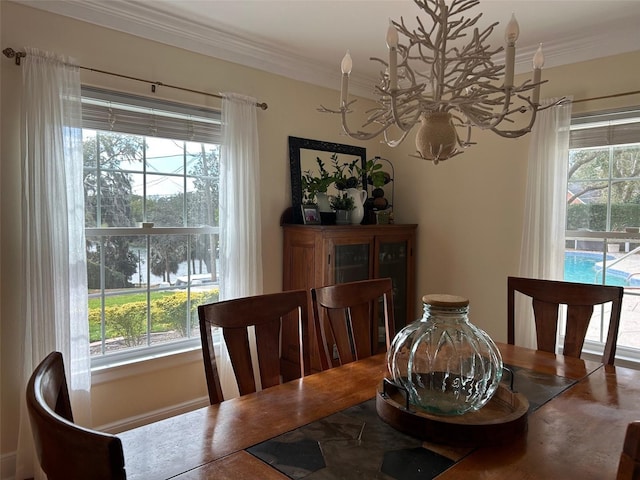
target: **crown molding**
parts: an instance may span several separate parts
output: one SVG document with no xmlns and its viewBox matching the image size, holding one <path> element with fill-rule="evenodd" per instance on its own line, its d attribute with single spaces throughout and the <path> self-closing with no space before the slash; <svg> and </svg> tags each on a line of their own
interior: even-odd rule
<svg viewBox="0 0 640 480">
<path fill-rule="evenodd" d="M 340 87 L 340 72 L 320 65 L 297 52 L 268 43 L 241 37 L 219 25 L 204 23 L 159 11 L 149 3 L 143 4 L 128 0 L 49 0 L 13 0 L 18 3 L 76 19 L 212 57 L 297 80 L 336 90 Z M 604 25 L 596 31 L 588 30 L 581 36 L 557 38 L 544 43 L 545 67 L 552 67 L 637 50 L 637 31 L 633 17 L 626 22 L 618 22 L 608 28 Z M 350 93 L 367 98 L 374 97 L 373 86 L 379 79 L 352 72 L 350 79 Z M 515 68 L 516 74 L 531 71 L 531 62 L 537 46 L 518 49 Z"/>
<path fill-rule="evenodd" d="M 331 72 L 294 51 L 289 51 L 267 43 L 241 37 L 220 27 L 196 22 L 156 10 L 148 5 L 118 0 L 106 2 L 99 0 L 55 0 L 44 2 L 40 0 L 14 0 L 17 3 L 58 14 L 201 54 L 297 80 L 306 82 L 333 89 L 338 89 L 340 84 L 340 71 Z M 366 77 L 354 75 L 351 82 L 351 92 L 358 95 L 360 90 L 369 96 Z"/>
</svg>

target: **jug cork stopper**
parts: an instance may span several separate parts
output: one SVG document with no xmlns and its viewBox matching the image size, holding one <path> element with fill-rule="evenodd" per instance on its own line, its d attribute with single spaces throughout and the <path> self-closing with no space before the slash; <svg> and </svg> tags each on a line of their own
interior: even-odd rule
<svg viewBox="0 0 640 480">
<path fill-rule="evenodd" d="M 469 301 L 467 298 L 459 296 L 447 294 L 427 294 L 422 297 L 423 303 L 434 306 L 447 307 L 464 307 L 469 305 Z"/>
</svg>

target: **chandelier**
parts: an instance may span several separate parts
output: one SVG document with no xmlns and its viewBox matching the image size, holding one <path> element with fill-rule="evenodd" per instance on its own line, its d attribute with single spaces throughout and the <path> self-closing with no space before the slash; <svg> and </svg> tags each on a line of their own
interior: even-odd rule
<svg viewBox="0 0 640 480">
<path fill-rule="evenodd" d="M 421 123 L 416 135 L 416 157 L 437 163 L 462 153 L 464 149 L 475 143 L 471 141 L 472 127 L 489 130 L 505 138 L 517 138 L 531 131 L 538 111 L 554 105 L 540 106 L 539 101 L 542 68 L 544 61 L 541 43 L 533 58 L 533 78 L 525 80 L 520 86 L 514 86 L 515 44 L 519 34 L 519 26 L 513 14 L 505 30 L 506 49 L 502 46 L 493 50 L 485 44 L 498 21 L 481 31 L 475 26 L 483 13 L 467 19 L 463 13 L 479 4 L 479 0 L 454 0 L 447 3 L 443 0 L 413 0 L 426 14 L 429 21 L 425 23 L 417 16 L 417 30 L 409 30 L 401 16 L 400 22 L 390 21 L 386 39 L 389 56 L 387 61 L 377 58 L 370 58 L 382 65 L 379 84 L 375 85 L 376 106 L 367 112 L 367 118 L 362 128 L 370 127 L 371 131 L 352 131 L 347 124 L 347 116 L 355 100 L 348 100 L 348 82 L 352 67 L 352 60 L 348 50 L 342 62 L 342 81 L 339 111 L 320 106 L 319 111 L 341 115 L 343 130 L 349 137 L 360 140 L 368 140 L 383 134 L 385 143 L 392 147 L 399 146 L 416 124 Z M 491 58 L 505 49 L 505 65 L 496 65 Z M 399 43 L 399 33 L 406 37 L 406 43 Z"/>
</svg>

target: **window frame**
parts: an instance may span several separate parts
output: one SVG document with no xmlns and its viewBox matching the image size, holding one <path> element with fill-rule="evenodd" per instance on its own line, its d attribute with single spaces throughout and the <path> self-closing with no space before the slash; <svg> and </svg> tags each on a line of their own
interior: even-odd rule
<svg viewBox="0 0 640 480">
<path fill-rule="evenodd" d="M 153 127 L 159 129 L 157 137 L 173 140 L 217 145 L 221 145 L 220 112 L 207 108 L 197 107 L 82 86 L 83 112 L 83 130 L 94 130 L 98 132 L 109 132 L 153 138 L 155 136 L 144 130 L 150 126 L 144 123 L 144 118 L 153 118 Z M 144 361 L 149 359 L 186 353 L 201 348 L 199 335 L 153 345 L 149 344 L 91 356 L 91 372 L 102 372 L 107 368 Z M 104 236 L 137 236 L 149 240 L 151 236 L 168 235 L 188 236 L 197 235 L 221 235 L 219 226 L 204 225 L 198 226 L 152 227 L 142 225 L 137 227 L 85 227 L 85 236 L 96 238 Z M 120 131 L 127 129 L 115 124 L 122 117 L 126 117 L 126 123 L 135 131 Z M 182 135 L 167 135 L 162 132 L 176 132 L 179 127 L 183 129 Z M 185 181 L 190 176 L 185 169 L 178 177 Z M 160 112 L 166 115 L 167 122 L 158 121 Z M 85 117 L 85 105 L 89 105 L 89 121 Z M 200 123 L 196 123 L 201 114 L 208 116 Z M 186 287 L 189 299 L 191 299 L 191 284 Z M 113 110 L 120 113 L 115 113 L 115 123 L 113 119 Z M 151 305 L 147 302 L 147 315 Z M 195 274 L 188 269 L 191 276 Z M 146 191 L 142 194 L 146 199 Z"/>
<path fill-rule="evenodd" d="M 640 143 L 640 109 L 636 107 L 622 109 L 574 115 L 571 121 L 571 127 L 569 151 L 580 149 L 587 149 L 596 148 L 609 150 L 609 167 L 607 177 L 600 180 L 610 189 L 613 182 L 621 180 L 628 181 L 638 180 L 640 177 L 612 177 L 612 152 L 615 148 L 626 145 L 635 145 Z M 590 240 L 603 242 L 603 250 L 595 253 L 602 253 L 604 258 L 607 253 L 607 246 L 610 241 L 628 241 L 638 238 L 638 234 L 611 232 L 611 195 L 608 195 L 606 206 L 607 214 L 605 231 L 582 231 L 568 230 L 568 225 L 565 225 L 564 243 L 566 252 L 568 241 Z M 608 314 L 603 313 L 604 306 L 594 310 L 593 322 L 596 318 L 599 323 L 600 341 L 587 338 L 584 344 L 583 351 L 586 357 L 599 360 L 604 348 L 608 323 Z M 628 365 L 637 365 L 640 361 L 640 348 L 617 344 L 616 359 Z M 564 318 L 560 319 L 559 352 L 564 341 Z M 640 294 L 625 289 L 623 300 L 629 296 L 636 297 Z M 567 177 L 567 193 L 571 184 Z M 601 281 L 606 282 L 606 272 Z M 567 162 L 571 159 L 569 155 Z"/>
</svg>

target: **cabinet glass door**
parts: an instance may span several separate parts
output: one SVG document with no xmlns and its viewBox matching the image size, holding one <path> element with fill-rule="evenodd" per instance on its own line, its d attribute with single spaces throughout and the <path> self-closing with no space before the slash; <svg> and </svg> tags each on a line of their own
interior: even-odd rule
<svg viewBox="0 0 640 480">
<path fill-rule="evenodd" d="M 397 241 L 380 241 L 377 251 L 378 255 L 378 262 L 376 276 L 380 278 L 389 277 L 392 279 L 394 294 L 394 316 L 396 328 L 396 332 L 407 324 L 412 322 L 416 319 L 411 318 L 407 318 L 408 314 L 407 310 L 408 300 L 408 287 L 407 283 L 408 275 L 408 241 L 405 239 Z"/>
<path fill-rule="evenodd" d="M 334 270 L 333 283 L 343 283 L 364 280 L 370 278 L 370 243 L 362 244 L 335 244 L 333 251 L 334 253 Z"/>
</svg>

